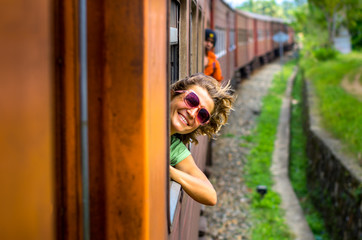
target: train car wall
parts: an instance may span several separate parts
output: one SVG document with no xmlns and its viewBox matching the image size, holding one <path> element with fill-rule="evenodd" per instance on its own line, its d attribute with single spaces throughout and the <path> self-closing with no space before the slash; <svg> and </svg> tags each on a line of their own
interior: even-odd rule
<svg viewBox="0 0 362 240">
<path fill-rule="evenodd" d="M 92 2 L 88 7 L 89 35 L 89 63 L 90 139 L 90 169 L 91 225 L 92 235 L 99 239 L 163 239 L 167 237 L 166 209 L 168 136 L 167 129 L 167 110 L 168 102 L 167 65 L 167 1 L 144 1 L 138 0 L 130 4 L 126 2 L 122 3 L 116 0 Z M 100 14 L 99 9 L 103 10 Z"/>
<path fill-rule="evenodd" d="M 55 149 L 56 177 L 56 216 L 57 238 L 66 239 L 78 239 L 83 238 L 82 182 L 80 154 L 80 132 L 79 127 L 80 123 L 79 84 L 79 47 L 78 28 L 79 24 L 78 19 L 78 5 L 73 1 L 55 1 L 53 6 L 55 15 L 54 20 L 54 73 L 55 77 L 54 82 L 55 95 L 54 93 Z"/>
<path fill-rule="evenodd" d="M 217 41 L 214 50 L 220 64 L 222 70 L 222 74 L 225 79 L 230 79 L 228 68 L 229 68 L 228 63 L 228 56 L 227 54 L 228 48 L 229 29 L 228 22 L 228 15 L 230 10 L 228 6 L 221 0 L 215 0 L 214 3 L 213 15 L 214 29 L 216 33 L 217 37 Z"/>
<path fill-rule="evenodd" d="M 228 58 L 227 69 L 227 74 L 225 74 L 225 81 L 228 81 L 232 79 L 235 74 L 234 71 L 236 70 L 235 67 L 236 44 L 235 38 L 236 30 L 235 23 L 236 25 L 235 18 L 235 12 L 230 7 L 227 15 L 228 27 L 228 41 L 227 48 Z"/>
<path fill-rule="evenodd" d="M 51 1 L 43 0 L 36 0 L 31 2 L 23 0 L 6 0 L 2 2 L 0 24 L 0 70 L 1 74 L 0 89 L 0 185 L 0 239 L 55 239 L 55 197 L 54 193 L 55 183 L 54 146 L 53 132 L 54 122 L 52 105 L 53 101 L 52 40 L 52 21 L 53 15 L 50 10 L 52 5 Z"/>
<path fill-rule="evenodd" d="M 248 36 L 248 62 L 251 63 L 253 62 L 255 54 L 255 50 L 254 44 L 255 46 L 254 35 L 254 20 L 249 16 L 247 16 L 247 20 Z"/>
<path fill-rule="evenodd" d="M 237 56 L 236 67 L 239 68 L 244 67 L 248 62 L 248 52 L 247 47 L 248 43 L 247 38 L 247 18 L 238 11 L 237 10 L 236 19 L 238 32 L 237 37 Z"/>
<path fill-rule="evenodd" d="M 167 1 L 139 1 L 129 4 L 113 0 L 99 2 L 88 2 L 87 11 L 88 101 L 89 178 L 90 210 L 89 215 L 90 227 L 86 230 L 84 224 L 88 219 L 84 219 L 82 201 L 83 193 L 79 190 L 82 183 L 79 174 L 79 97 L 78 74 L 79 44 L 78 40 L 79 34 L 78 1 L 57 1 L 53 9 L 60 17 L 56 18 L 55 45 L 57 59 L 56 72 L 56 84 L 61 87 L 56 89 L 57 122 L 57 131 L 62 134 L 56 138 L 57 160 L 59 166 L 57 184 L 57 194 L 61 196 L 57 207 L 59 211 L 57 221 L 58 239 L 83 239 L 82 233 L 88 231 L 92 239 L 113 239 L 119 237 L 123 239 L 167 239 L 167 177 L 168 157 L 167 110 L 168 102 L 167 63 Z"/>
<path fill-rule="evenodd" d="M 272 60 L 274 58 L 273 49 L 272 28 L 272 21 L 270 21 L 272 20 L 268 21 L 267 26 L 268 24 L 267 29 L 267 41 L 268 61 Z"/>
</svg>

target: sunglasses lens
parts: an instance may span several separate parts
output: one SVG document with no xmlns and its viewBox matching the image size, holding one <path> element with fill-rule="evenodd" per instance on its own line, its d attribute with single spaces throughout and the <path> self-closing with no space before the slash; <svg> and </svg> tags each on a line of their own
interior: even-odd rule
<svg viewBox="0 0 362 240">
<path fill-rule="evenodd" d="M 199 104 L 199 99 L 197 95 L 195 93 L 191 92 L 185 97 L 185 99 L 187 104 L 191 107 L 197 107 Z"/>
<path fill-rule="evenodd" d="M 197 117 L 200 122 L 201 124 L 202 122 L 202 124 L 207 122 L 208 121 L 210 117 L 209 113 L 206 109 L 202 108 L 198 113 Z"/>
</svg>

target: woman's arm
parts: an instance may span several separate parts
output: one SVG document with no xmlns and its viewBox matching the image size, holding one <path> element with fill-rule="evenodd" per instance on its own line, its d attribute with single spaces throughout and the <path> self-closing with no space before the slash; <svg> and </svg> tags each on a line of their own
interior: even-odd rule
<svg viewBox="0 0 362 240">
<path fill-rule="evenodd" d="M 217 197 L 216 192 L 208 179 L 204 174 L 197 166 L 194 161 L 193 157 L 190 155 L 177 164 L 176 163 L 175 167 L 170 166 L 170 176 L 174 181 L 178 182 L 190 197 L 199 202 L 206 205 L 215 205 L 217 201 Z"/>
</svg>

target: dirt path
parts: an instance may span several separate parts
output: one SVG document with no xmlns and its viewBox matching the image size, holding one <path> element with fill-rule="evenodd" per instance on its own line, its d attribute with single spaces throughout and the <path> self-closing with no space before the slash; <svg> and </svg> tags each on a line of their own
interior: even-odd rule
<svg viewBox="0 0 362 240">
<path fill-rule="evenodd" d="M 211 175 L 210 179 L 214 186 L 218 194 L 218 202 L 216 206 L 212 207 L 205 207 L 204 214 L 207 220 L 207 231 L 203 239 L 207 240 L 222 239 L 232 240 L 243 239 L 249 239 L 251 226 L 250 227 L 249 214 L 247 210 L 250 204 L 246 196 L 251 190 L 246 187 L 243 177 L 244 173 L 245 157 L 249 150 L 242 145 L 244 140 L 239 137 L 249 135 L 251 130 L 255 127 L 255 118 L 260 114 L 261 108 L 261 100 L 266 94 L 271 84 L 274 73 L 280 71 L 280 66 L 278 62 L 274 62 L 263 67 L 253 73 L 250 79 L 243 82 L 238 88 L 236 92 L 238 97 L 228 123 L 221 131 L 221 135 L 217 140 L 213 142 L 213 164 L 210 169 Z"/>
<path fill-rule="evenodd" d="M 255 118 L 260 114 L 262 99 L 267 93 L 272 81 L 274 74 L 280 70 L 280 65 L 277 63 L 271 63 L 255 72 L 250 79 L 243 82 L 236 91 L 238 97 L 234 107 L 235 111 L 231 115 L 227 126 L 222 129 L 221 135 L 217 140 L 213 142 L 213 166 L 208 170 L 212 173 L 210 179 L 214 186 L 218 194 L 218 202 L 216 206 L 212 207 L 205 207 L 204 212 L 208 224 L 206 235 L 199 240 L 216 240 L 223 239 L 227 240 L 250 239 L 251 222 L 248 211 L 250 203 L 246 196 L 255 190 L 247 188 L 243 179 L 244 173 L 244 167 L 247 160 L 245 157 L 250 150 L 243 145 L 244 140 L 240 137 L 249 135 L 256 123 Z M 274 184 L 273 189 L 280 194 L 282 202 L 281 207 L 286 211 L 285 221 L 294 235 L 296 240 L 313 240 L 314 237 L 306 221 L 296 196 L 289 180 L 288 168 L 289 152 L 289 140 L 290 106 L 292 86 L 292 76 L 288 80 L 287 90 L 282 103 L 277 136 L 275 144 L 271 169 L 274 180 Z"/>
<path fill-rule="evenodd" d="M 276 138 L 274 144 L 274 148 L 272 162 L 270 169 L 272 173 L 274 182 L 273 189 L 281 196 L 281 207 L 285 212 L 285 222 L 294 236 L 294 240 L 314 240 L 314 236 L 306 220 L 302 209 L 289 179 L 290 139 L 290 127 L 291 105 L 293 85 L 297 72 L 297 68 L 295 68 L 291 76 L 288 78 L 286 91 L 283 98 L 279 119 L 279 121 Z"/>
</svg>

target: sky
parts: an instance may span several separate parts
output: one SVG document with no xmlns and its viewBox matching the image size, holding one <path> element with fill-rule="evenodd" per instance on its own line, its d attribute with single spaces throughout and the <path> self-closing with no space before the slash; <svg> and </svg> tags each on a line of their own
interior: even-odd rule
<svg viewBox="0 0 362 240">
<path fill-rule="evenodd" d="M 231 7 L 235 7 L 240 5 L 244 2 L 248 1 L 249 0 L 224 0 L 224 2 L 228 3 Z M 283 0 L 277 0 L 275 1 L 279 4 L 283 2 Z"/>
</svg>

